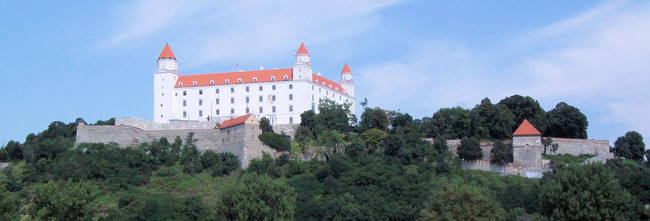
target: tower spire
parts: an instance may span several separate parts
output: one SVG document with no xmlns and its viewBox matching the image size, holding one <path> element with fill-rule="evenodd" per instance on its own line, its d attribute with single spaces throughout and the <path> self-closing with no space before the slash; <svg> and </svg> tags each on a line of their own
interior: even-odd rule
<svg viewBox="0 0 650 221">
<path fill-rule="evenodd" d="M 176 58 L 173 53 L 167 42 L 163 49 L 158 59 L 172 59 L 176 60 Z"/>
<path fill-rule="evenodd" d="M 301 43 L 301 44 L 297 52 L 295 53 L 298 54 L 309 54 L 304 44 L 305 43 Z"/>
<path fill-rule="evenodd" d="M 347 63 L 346 63 L 343 68 L 342 72 L 340 73 L 352 73 Z"/>
</svg>

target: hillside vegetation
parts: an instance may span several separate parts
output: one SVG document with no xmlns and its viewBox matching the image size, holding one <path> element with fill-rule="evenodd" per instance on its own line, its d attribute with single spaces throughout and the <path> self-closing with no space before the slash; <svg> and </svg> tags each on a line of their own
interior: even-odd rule
<svg viewBox="0 0 650 221">
<path fill-rule="evenodd" d="M 470 111 L 468 124 L 463 124 L 465 114 L 440 114 L 428 119 L 414 119 L 408 114 L 365 108 L 358 125 L 349 123 L 357 121 L 346 106 L 324 100 L 319 107 L 319 113 L 305 112 L 292 142 L 288 145 L 283 135 L 265 142 L 279 142 L 276 147 L 290 149 L 289 153 L 274 159 L 268 154 L 251 162 L 246 170 L 237 169 L 237 158 L 230 153 L 198 152 L 192 134 L 170 141 L 162 139 L 134 147 L 119 147 L 114 144 L 88 144 L 74 145 L 76 123 L 53 122 L 43 132 L 28 135 L 24 143 L 10 141 L 0 152 L 4 152 L 4 158 L 15 162 L 0 172 L 0 220 L 523 220 L 644 220 L 650 217 L 643 205 L 650 204 L 650 169 L 645 161 L 613 159 L 604 164 L 561 164 L 541 179 L 530 179 L 518 176 L 500 176 L 495 173 L 460 169 L 460 159 L 447 150 L 445 138 L 471 137 L 464 132 L 476 131 L 477 139 L 505 139 L 505 132 L 493 131 L 485 125 L 500 125 L 471 120 L 493 118 L 472 118 L 474 112 L 481 116 L 481 111 Z M 298 154 L 306 149 L 319 153 L 321 160 L 299 161 Z M 623 140 L 619 150 L 637 148 L 634 143 Z M 435 135 L 434 143 L 422 140 L 426 135 Z M 512 132 L 509 123 L 500 128 Z M 509 107 L 506 101 L 502 106 L 493 108 Z M 509 112 L 504 109 L 493 113 Z"/>
</svg>

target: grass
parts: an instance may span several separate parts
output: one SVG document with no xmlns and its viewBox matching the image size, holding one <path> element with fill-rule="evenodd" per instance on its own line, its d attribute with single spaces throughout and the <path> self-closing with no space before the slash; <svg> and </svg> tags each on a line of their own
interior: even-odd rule
<svg viewBox="0 0 650 221">
<path fill-rule="evenodd" d="M 569 155 L 570 154 L 555 155 L 551 155 L 543 154 L 542 157 L 543 159 L 548 160 L 557 165 L 572 164 L 578 164 L 584 162 L 585 160 L 594 156 L 596 155 L 591 154 L 583 154 L 579 156 Z"/>
</svg>

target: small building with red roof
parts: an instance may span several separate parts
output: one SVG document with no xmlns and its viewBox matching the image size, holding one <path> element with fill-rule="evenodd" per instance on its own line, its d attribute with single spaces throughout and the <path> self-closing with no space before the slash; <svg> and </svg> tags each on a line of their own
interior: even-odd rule
<svg viewBox="0 0 650 221">
<path fill-rule="evenodd" d="M 318 111 L 317 107 L 321 99 L 328 99 L 340 104 L 348 104 L 354 114 L 354 84 L 352 71 L 346 63 L 340 74 L 341 78 L 338 82 L 313 72 L 310 54 L 302 42 L 294 56 L 294 62 L 291 68 L 280 68 L 252 70 L 240 70 L 238 62 L 232 71 L 189 75 L 181 75 L 178 70 L 178 62 L 168 43 L 165 45 L 157 60 L 158 65 L 154 75 L 154 122 L 161 123 L 196 121 L 215 121 L 220 123 L 235 117 L 250 114 L 258 119 L 262 117 L 268 118 L 273 125 L 288 125 L 300 123 L 300 114 L 308 110 Z"/>
<path fill-rule="evenodd" d="M 543 149 L 541 138 L 542 134 L 527 120 L 525 119 L 515 131 L 513 134 L 513 159 L 515 167 L 526 168 L 541 168 L 543 165 L 542 157 Z"/>
</svg>

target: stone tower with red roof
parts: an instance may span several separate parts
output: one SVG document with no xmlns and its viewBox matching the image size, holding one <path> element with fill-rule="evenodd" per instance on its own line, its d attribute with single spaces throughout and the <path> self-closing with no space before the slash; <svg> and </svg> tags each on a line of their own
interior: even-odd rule
<svg viewBox="0 0 650 221">
<path fill-rule="evenodd" d="M 524 168 L 541 168 L 543 165 L 541 156 L 542 156 L 543 149 L 541 141 L 541 134 L 528 120 L 524 120 L 521 124 L 516 130 L 513 134 L 513 158 L 515 167 Z"/>
</svg>

